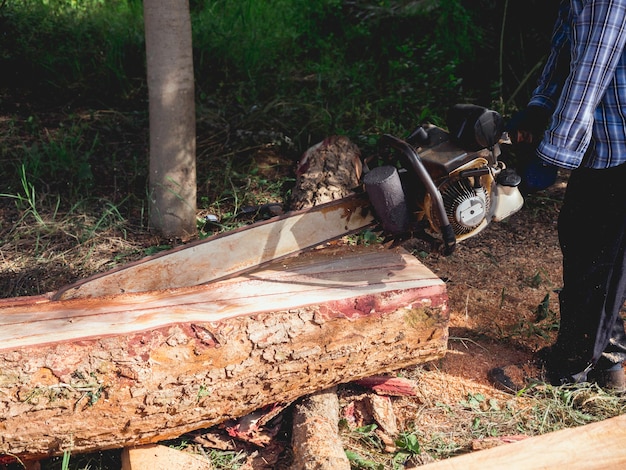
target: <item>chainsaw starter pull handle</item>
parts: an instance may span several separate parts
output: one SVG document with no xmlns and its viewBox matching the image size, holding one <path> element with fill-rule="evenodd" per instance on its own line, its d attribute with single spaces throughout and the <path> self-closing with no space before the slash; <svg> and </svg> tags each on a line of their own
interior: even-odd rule
<svg viewBox="0 0 626 470">
<path fill-rule="evenodd" d="M 421 159 L 413 147 L 403 140 L 389 134 L 382 135 L 383 143 L 388 144 L 400 151 L 405 155 L 416 174 L 433 200 L 434 207 L 441 223 L 440 228 L 444 244 L 444 254 L 449 255 L 454 251 L 456 244 L 456 237 L 452 226 L 449 221 L 442 196 L 424 165 Z"/>
</svg>

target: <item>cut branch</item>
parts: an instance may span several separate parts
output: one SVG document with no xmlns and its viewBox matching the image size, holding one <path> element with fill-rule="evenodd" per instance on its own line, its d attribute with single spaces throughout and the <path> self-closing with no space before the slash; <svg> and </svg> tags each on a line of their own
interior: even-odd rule
<svg viewBox="0 0 626 470">
<path fill-rule="evenodd" d="M 338 433 L 339 411 L 339 403 L 335 388 L 325 390 L 315 393 L 303 398 L 295 407 L 293 421 L 292 447 L 295 461 L 289 470 L 350 470 L 350 463 L 343 448 L 341 439 Z"/>
</svg>

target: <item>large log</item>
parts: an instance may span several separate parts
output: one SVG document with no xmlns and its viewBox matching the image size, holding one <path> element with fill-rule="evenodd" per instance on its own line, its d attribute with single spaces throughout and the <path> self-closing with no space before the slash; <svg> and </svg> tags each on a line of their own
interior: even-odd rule
<svg viewBox="0 0 626 470">
<path fill-rule="evenodd" d="M 289 259 L 238 278 L 202 286 L 96 298 L 52 301 L 50 296 L 6 300 L 0 303 L 0 453 L 38 457 L 69 451 L 82 452 L 158 442 L 242 416 L 273 403 L 285 404 L 307 394 L 361 378 L 440 358 L 446 350 L 448 318 L 445 284 L 405 250 L 373 249 L 325 249 Z"/>
</svg>

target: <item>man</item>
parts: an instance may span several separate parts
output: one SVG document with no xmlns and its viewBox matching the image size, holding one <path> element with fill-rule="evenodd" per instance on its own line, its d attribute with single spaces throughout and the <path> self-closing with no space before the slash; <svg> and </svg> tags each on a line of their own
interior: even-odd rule
<svg viewBox="0 0 626 470">
<path fill-rule="evenodd" d="M 563 257 L 563 288 L 560 294 L 560 328 L 555 345 L 540 351 L 539 355 L 545 367 L 548 380 L 554 385 L 594 380 L 601 386 L 618 390 L 626 389 L 622 363 L 626 358 L 626 335 L 620 311 L 625 299 L 626 275 L 625 251 L 626 203 L 626 0 L 562 0 L 553 35 L 550 56 L 527 108 L 510 134 L 514 141 L 539 142 L 536 153 L 544 163 L 572 170 L 558 222 L 559 241 Z"/>
</svg>

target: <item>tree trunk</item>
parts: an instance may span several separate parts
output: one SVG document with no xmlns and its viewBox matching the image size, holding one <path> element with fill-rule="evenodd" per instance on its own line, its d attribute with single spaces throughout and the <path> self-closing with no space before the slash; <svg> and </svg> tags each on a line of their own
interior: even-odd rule
<svg viewBox="0 0 626 470">
<path fill-rule="evenodd" d="M 85 299 L 50 301 L 43 296 L 0 301 L 0 453 L 40 456 L 68 451 L 81 452 L 151 443 L 173 438 L 196 429 L 207 428 L 273 404 L 287 404 L 304 395 L 344 383 L 442 357 L 446 350 L 448 317 L 444 283 L 406 251 L 377 248 L 318 250 L 267 267 L 242 277 L 196 287 Z"/>
<path fill-rule="evenodd" d="M 165 2 L 158 0 L 144 0 L 144 9 L 150 125 L 150 219 L 152 226 L 168 237 L 192 238 L 196 232 L 196 161 L 194 79 L 190 15 L 188 0 L 173 0 Z"/>
<path fill-rule="evenodd" d="M 297 210 L 325 203 L 345 197 L 350 194 L 359 186 L 362 169 L 360 148 L 344 136 L 331 136 L 306 150 L 299 161 L 296 171 L 297 180 L 291 195 L 290 206 L 291 210 Z"/>
</svg>

